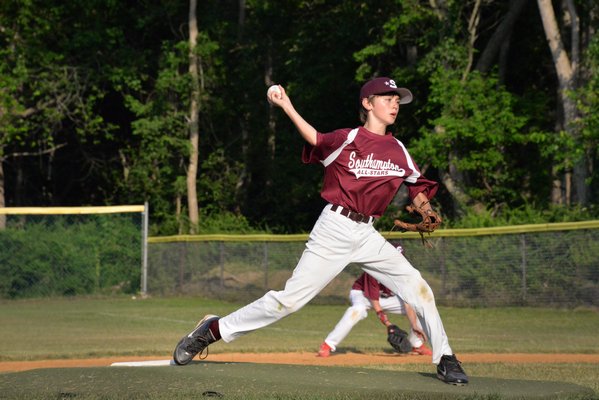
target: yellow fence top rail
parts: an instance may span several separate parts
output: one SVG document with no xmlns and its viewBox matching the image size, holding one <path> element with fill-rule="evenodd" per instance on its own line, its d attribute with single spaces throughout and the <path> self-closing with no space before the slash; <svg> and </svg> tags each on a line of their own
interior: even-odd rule
<svg viewBox="0 0 599 400">
<path fill-rule="evenodd" d="M 177 235 L 171 236 L 151 237 L 147 238 L 149 243 L 189 242 L 212 241 L 246 242 L 258 241 L 263 242 L 291 242 L 304 241 L 308 239 L 308 234 L 282 234 L 278 235 L 274 234 L 207 234 L 203 235 Z"/>
<path fill-rule="evenodd" d="M 444 229 L 438 230 L 430 234 L 425 234 L 425 238 L 482 236 L 487 235 L 514 234 L 589 229 L 595 229 L 599 228 L 599 220 L 592 220 L 590 221 L 519 225 L 484 228 L 458 229 Z M 215 241 L 240 242 L 262 241 L 263 242 L 287 242 L 306 241 L 308 238 L 308 234 L 300 234 L 279 235 L 271 234 L 218 234 L 196 235 L 183 235 L 152 237 L 147 238 L 149 243 L 188 242 Z M 420 238 L 420 234 L 413 232 L 401 232 L 393 231 L 391 232 L 381 232 L 384 237 L 388 239 L 409 239 Z"/>
<path fill-rule="evenodd" d="M 138 212 L 144 212 L 145 209 L 143 205 L 123 205 L 119 206 L 105 206 L 73 207 L 8 207 L 4 208 L 0 207 L 0 214 L 13 215 L 28 215 L 73 214 L 100 214 L 115 213 Z"/>
</svg>

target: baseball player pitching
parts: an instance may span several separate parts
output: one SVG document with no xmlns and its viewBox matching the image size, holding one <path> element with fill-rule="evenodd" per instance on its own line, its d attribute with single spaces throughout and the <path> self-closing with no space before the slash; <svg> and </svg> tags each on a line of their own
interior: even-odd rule
<svg viewBox="0 0 599 400">
<path fill-rule="evenodd" d="M 274 323 L 303 307 L 325 287 L 350 263 L 359 263 L 366 272 L 395 293 L 401 293 L 403 300 L 414 309 L 432 348 L 432 362 L 436 365 L 437 377 L 447 383 L 457 385 L 468 384 L 468 378 L 451 348 L 430 287 L 408 260 L 373 227 L 374 220 L 383 214 L 402 184 L 406 186 L 413 205 L 431 215 L 435 214 L 429 201 L 437 193 L 438 183 L 425 178 L 403 143 L 387 131 L 387 127 L 395 123 L 401 106 L 410 103 L 413 97 L 409 90 L 398 86 L 392 78 L 380 77 L 369 81 L 362 86 L 359 96 L 361 126 L 353 128 L 343 128 L 327 133 L 320 133 L 297 112 L 283 87 L 272 91 L 269 98 L 273 105 L 280 108 L 290 119 L 305 142 L 302 157 L 303 162 L 323 165 L 324 175 L 321 196 L 326 203 L 310 234 L 302 256 L 282 290 L 268 292 L 261 298 L 221 318 L 214 315 L 206 315 L 196 327 L 178 342 L 173 355 L 175 363 L 184 366 L 216 340 L 230 342 L 241 336 Z"/>
</svg>

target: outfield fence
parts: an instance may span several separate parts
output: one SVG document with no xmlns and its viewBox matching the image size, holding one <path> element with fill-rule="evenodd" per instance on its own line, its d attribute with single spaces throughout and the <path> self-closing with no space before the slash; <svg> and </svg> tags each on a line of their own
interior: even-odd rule
<svg viewBox="0 0 599 400">
<path fill-rule="evenodd" d="M 0 208 L 4 223 L 0 228 L 0 298 L 13 298 L 95 294 L 138 294 L 154 296 L 190 295 L 245 303 L 261 296 L 268 290 L 281 290 L 302 255 L 308 235 L 211 235 L 147 237 L 148 205 L 138 206 L 51 208 Z M 426 237 L 433 247 L 425 247 L 417 234 L 392 232 L 383 234 L 393 244 L 403 246 L 407 257 L 431 285 L 439 305 L 491 306 L 524 305 L 558 307 L 599 306 L 599 221 L 584 222 L 525 225 L 479 229 L 442 229 Z M 349 288 L 361 271 L 360 265 L 351 264 L 313 300 L 322 303 L 346 303 Z"/>
<path fill-rule="evenodd" d="M 99 294 L 136 293 L 146 284 L 143 280 L 147 273 L 148 204 L 95 207 L 18 207 L 0 208 L 0 298 L 24 298 Z"/>
<path fill-rule="evenodd" d="M 404 246 L 406 256 L 421 273 L 433 288 L 438 304 L 457 306 L 499 306 L 522 305 L 560 307 L 599 306 L 599 221 L 514 226 L 480 229 L 452 229 L 440 230 L 427 237 L 433 248 L 424 246 L 418 234 L 393 232 L 384 235 L 391 243 Z M 148 239 L 148 261 L 147 292 L 151 295 L 194 295 L 224 300 L 247 302 L 262 295 L 268 290 L 281 290 L 303 252 L 308 235 L 197 235 L 190 236 L 152 237 Z M 352 283 L 361 272 L 360 266 L 352 263 L 313 301 L 324 303 L 345 303 Z"/>
</svg>

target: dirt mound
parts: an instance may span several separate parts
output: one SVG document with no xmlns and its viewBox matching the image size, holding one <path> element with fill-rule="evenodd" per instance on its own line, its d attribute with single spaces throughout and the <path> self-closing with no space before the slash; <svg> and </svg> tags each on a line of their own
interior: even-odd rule
<svg viewBox="0 0 599 400">
<path fill-rule="evenodd" d="M 307 352 L 296 353 L 210 353 L 208 361 L 283 364 L 352 366 L 390 364 L 424 364 L 431 363 L 431 357 L 425 356 L 390 353 L 336 353 L 327 358 L 317 357 L 315 353 Z M 457 355 L 461 362 L 468 363 L 599 363 L 599 354 L 534 354 L 516 353 L 504 354 L 482 353 L 464 353 Z M 117 357 L 86 359 L 48 360 L 0 362 L 0 372 L 11 372 L 47 368 L 72 368 L 108 366 L 116 362 L 162 360 L 167 360 L 171 358 L 163 355 L 135 357 Z"/>
</svg>

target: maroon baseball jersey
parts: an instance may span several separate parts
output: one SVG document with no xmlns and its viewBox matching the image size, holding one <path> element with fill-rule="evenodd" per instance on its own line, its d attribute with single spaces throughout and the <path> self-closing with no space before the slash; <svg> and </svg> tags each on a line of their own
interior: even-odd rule
<svg viewBox="0 0 599 400">
<path fill-rule="evenodd" d="M 380 297 L 389 297 L 394 296 L 390 289 L 385 286 L 374 278 L 366 273 L 363 273 L 354 283 L 352 286 L 352 290 L 361 290 L 364 294 L 365 297 L 371 300 L 379 300 Z"/>
<path fill-rule="evenodd" d="M 403 144 L 390 133 L 383 136 L 372 133 L 363 127 L 352 130 L 348 128 L 336 130 L 326 134 L 318 132 L 316 146 L 305 144 L 302 156 L 303 163 L 314 163 L 321 162 L 325 168 L 321 197 L 326 201 L 365 215 L 380 217 L 392 200 L 401 184 L 405 182 L 408 188 L 410 200 L 423 191 L 429 200 L 437 193 L 438 183 L 424 178 Z"/>
</svg>

